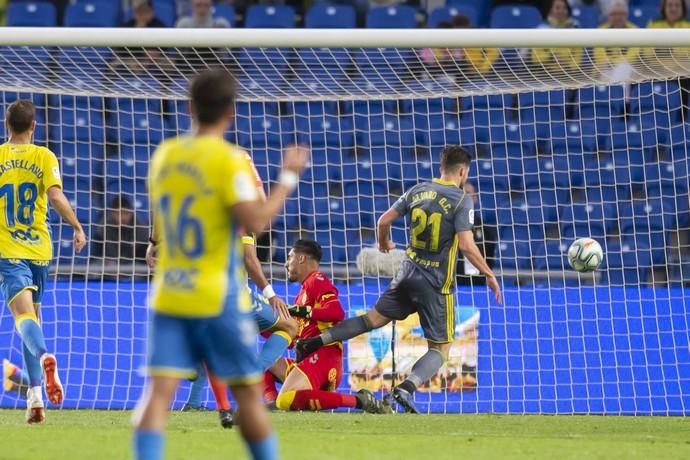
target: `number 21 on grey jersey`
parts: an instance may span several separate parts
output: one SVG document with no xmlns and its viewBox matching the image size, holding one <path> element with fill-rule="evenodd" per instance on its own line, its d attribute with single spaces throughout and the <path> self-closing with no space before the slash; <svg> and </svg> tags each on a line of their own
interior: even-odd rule
<svg viewBox="0 0 690 460">
<path fill-rule="evenodd" d="M 410 238 L 406 253 L 408 258 L 419 268 L 432 285 L 447 294 L 454 285 L 458 242 L 456 236 L 457 232 L 472 230 L 474 222 L 474 211 L 471 196 L 453 183 L 435 179 L 431 182 L 426 182 L 415 185 L 404 194 L 394 203 L 393 208 L 402 215 L 407 215 L 410 220 Z"/>
</svg>

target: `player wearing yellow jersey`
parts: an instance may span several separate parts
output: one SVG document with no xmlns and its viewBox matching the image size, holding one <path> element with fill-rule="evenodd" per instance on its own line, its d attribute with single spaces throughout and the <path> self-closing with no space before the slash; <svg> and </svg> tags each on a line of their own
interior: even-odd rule
<svg viewBox="0 0 690 460">
<path fill-rule="evenodd" d="M 154 220 L 152 240 L 160 243 L 151 302 L 153 310 L 150 323 L 148 370 L 151 378 L 135 414 L 134 450 L 136 459 L 160 459 L 163 452 L 163 435 L 169 406 L 181 378 L 195 377 L 199 364 L 205 363 L 210 373 L 227 382 L 239 406 L 236 421 L 254 459 L 277 459 L 277 443 L 261 398 L 261 370 L 256 351 L 256 328 L 251 318 L 251 302 L 245 285 L 246 273 L 242 264 L 243 249 L 240 231 L 262 232 L 282 206 L 286 197 L 295 187 L 308 156 L 306 148 L 293 147 L 286 150 L 280 179 L 265 202 L 261 202 L 249 163 L 244 154 L 222 139 L 234 116 L 235 83 L 231 75 L 223 71 L 208 71 L 197 76 L 192 83 L 190 107 L 195 130 L 193 134 L 168 140 L 162 143 L 153 155 L 149 176 L 149 184 Z"/>
<path fill-rule="evenodd" d="M 8 142 L 0 146 L 0 214 L 5 216 L 0 218 L 0 289 L 12 313 L 23 344 L 22 350 L 29 381 L 26 417 L 27 423 L 41 423 L 46 419 L 41 387 L 42 378 L 48 398 L 53 404 L 62 404 L 64 391 L 58 375 L 56 357 L 48 352 L 39 322 L 39 310 L 52 256 L 51 232 L 47 221 L 48 203 L 74 228 L 74 247 L 78 253 L 86 243 L 86 236 L 69 203 L 63 193 L 59 167 L 55 156 L 49 149 L 31 144 L 36 124 L 34 104 L 27 100 L 18 100 L 11 104 L 6 111 L 6 124 L 10 133 Z"/>
</svg>

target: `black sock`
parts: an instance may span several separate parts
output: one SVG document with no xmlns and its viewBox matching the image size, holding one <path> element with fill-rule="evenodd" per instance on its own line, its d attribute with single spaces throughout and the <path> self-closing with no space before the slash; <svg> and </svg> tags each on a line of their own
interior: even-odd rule
<svg viewBox="0 0 690 460">
<path fill-rule="evenodd" d="M 406 391 L 411 394 L 412 394 L 416 391 L 417 387 L 416 386 L 413 382 L 408 379 L 404 381 L 399 385 L 397 387 L 402 389 Z"/>
</svg>

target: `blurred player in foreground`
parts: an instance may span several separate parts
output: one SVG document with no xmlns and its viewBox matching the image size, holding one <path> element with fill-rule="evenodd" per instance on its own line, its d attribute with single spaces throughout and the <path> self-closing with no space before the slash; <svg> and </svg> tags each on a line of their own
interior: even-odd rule
<svg viewBox="0 0 690 460">
<path fill-rule="evenodd" d="M 462 188 L 468 178 L 471 159 L 471 155 L 459 146 L 448 146 L 441 153 L 441 178 L 417 184 L 400 197 L 393 206 L 380 217 L 378 223 L 378 248 L 383 253 L 393 250 L 395 245 L 389 238 L 392 223 L 402 216 L 409 215 L 411 225 L 409 246 L 406 251 L 406 257 L 391 284 L 367 314 L 349 319 L 313 338 L 296 342 L 297 352 L 308 354 L 326 345 L 343 341 L 383 326 L 394 320 L 402 320 L 416 312 L 428 343 L 428 352 L 413 364 L 410 376 L 392 390 L 392 396 L 407 412 L 418 413 L 413 396 L 418 387 L 432 378 L 447 360 L 455 329 L 455 275 L 458 248 L 467 260 L 486 276 L 487 286 L 494 292 L 497 302 L 501 304 L 501 295 L 496 278 L 475 244 L 472 230 L 474 219 L 473 200 Z"/>
<path fill-rule="evenodd" d="M 361 390 L 355 395 L 336 393 L 343 375 L 343 350 L 341 342 L 333 342 L 315 352 L 297 357 L 296 363 L 288 359 L 281 360 L 266 374 L 264 396 L 267 401 L 275 400 L 276 408 L 283 410 L 326 410 L 338 408 L 356 408 L 372 413 L 386 413 L 386 407 L 367 390 Z M 289 281 L 302 283 L 302 287 L 296 299 L 296 305 L 311 313 L 305 318 L 299 318 L 299 337 L 306 338 L 316 336 L 344 319 L 344 311 L 339 301 L 337 289 L 328 278 L 318 269 L 323 254 L 321 247 L 316 241 L 306 240 L 298 240 L 289 253 L 286 265 Z M 276 394 L 274 376 L 280 376 L 283 383 L 280 393 Z"/>
<path fill-rule="evenodd" d="M 259 331 L 267 336 L 259 356 L 261 368 L 265 371 L 280 357 L 291 344 L 297 333 L 298 327 L 296 321 L 291 317 L 287 306 L 280 297 L 276 295 L 275 291 L 264 275 L 261 264 L 256 254 L 255 239 L 254 234 L 248 234 L 242 237 L 244 257 L 244 266 L 249 277 L 261 291 L 262 295 L 257 294 L 247 285 L 249 291 L 252 298 L 252 315 Z M 227 384 L 208 374 L 208 379 L 215 398 L 221 425 L 225 428 L 233 428 L 233 413 L 227 394 Z M 183 407 L 183 411 L 203 410 L 201 403 L 201 396 L 207 376 L 205 366 L 201 365 L 198 370 L 198 375 L 192 382 L 188 399 Z M 244 153 L 251 165 L 260 199 L 264 202 L 266 198 L 263 188 L 263 183 L 249 155 Z M 154 268 L 155 264 L 156 245 L 150 241 L 146 256 L 149 267 Z"/>
<path fill-rule="evenodd" d="M 134 451 L 136 459 L 159 459 L 163 457 L 163 436 L 170 404 L 181 378 L 194 378 L 200 365 L 205 362 L 209 372 L 230 386 L 239 407 L 237 418 L 241 433 L 254 459 L 274 459 L 278 457 L 277 441 L 261 398 L 262 373 L 255 347 L 257 330 L 250 316 L 251 305 L 249 295 L 245 287 L 246 273 L 242 265 L 242 243 L 239 228 L 249 232 L 263 232 L 296 184 L 309 154 L 304 148 L 292 147 L 285 151 L 283 169 L 278 182 L 265 202 L 260 201 L 252 170 L 244 152 L 227 143 L 222 137 L 234 118 L 235 81 L 226 71 L 207 71 L 195 77 L 191 85 L 190 109 L 195 131 L 191 134 L 164 141 L 153 154 L 149 176 L 149 184 L 154 220 L 152 242 L 159 245 L 151 302 L 153 310 L 150 322 L 148 368 L 150 379 L 134 415 Z"/>
<path fill-rule="evenodd" d="M 45 421 L 45 412 L 41 386 L 42 378 L 48 399 L 54 404 L 62 404 L 64 391 L 58 375 L 56 357 L 48 352 L 39 322 L 39 310 L 48 274 L 48 267 L 52 257 L 52 245 L 48 219 L 48 200 L 57 213 L 74 228 L 73 243 L 76 251 L 80 252 L 86 243 L 86 236 L 71 206 L 63 193 L 60 172 L 56 157 L 49 149 L 31 144 L 36 125 L 34 104 L 27 100 L 17 100 L 8 107 L 6 113 L 6 125 L 9 131 L 9 141 L 0 147 L 0 211 L 5 215 L 0 221 L 0 287 L 2 294 L 14 317 L 16 327 L 22 339 L 22 352 L 28 381 L 26 421 L 31 424 Z"/>
</svg>

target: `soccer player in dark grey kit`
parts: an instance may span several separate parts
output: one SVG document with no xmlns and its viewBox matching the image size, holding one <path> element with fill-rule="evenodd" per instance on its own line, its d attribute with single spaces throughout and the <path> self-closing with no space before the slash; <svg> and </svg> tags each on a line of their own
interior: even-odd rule
<svg viewBox="0 0 690 460">
<path fill-rule="evenodd" d="M 365 315 L 348 319 L 316 337 L 296 342 L 297 351 L 305 356 L 324 345 L 349 339 L 385 325 L 394 320 L 402 320 L 417 311 L 429 350 L 413 365 L 410 376 L 392 390 L 392 397 L 409 412 L 418 413 L 414 401 L 413 394 L 419 386 L 432 378 L 447 360 L 455 329 L 455 274 L 458 249 L 486 278 L 486 284 L 493 292 L 497 302 L 501 304 L 501 294 L 497 280 L 475 243 L 472 230 L 474 218 L 472 197 L 462 189 L 468 177 L 471 160 L 470 153 L 458 146 L 446 146 L 441 154 L 441 178 L 417 184 L 400 197 L 378 220 L 378 245 L 381 252 L 387 253 L 396 246 L 389 238 L 391 224 L 401 216 L 410 215 L 410 243 L 401 267 L 390 285 L 377 302 Z"/>
</svg>

